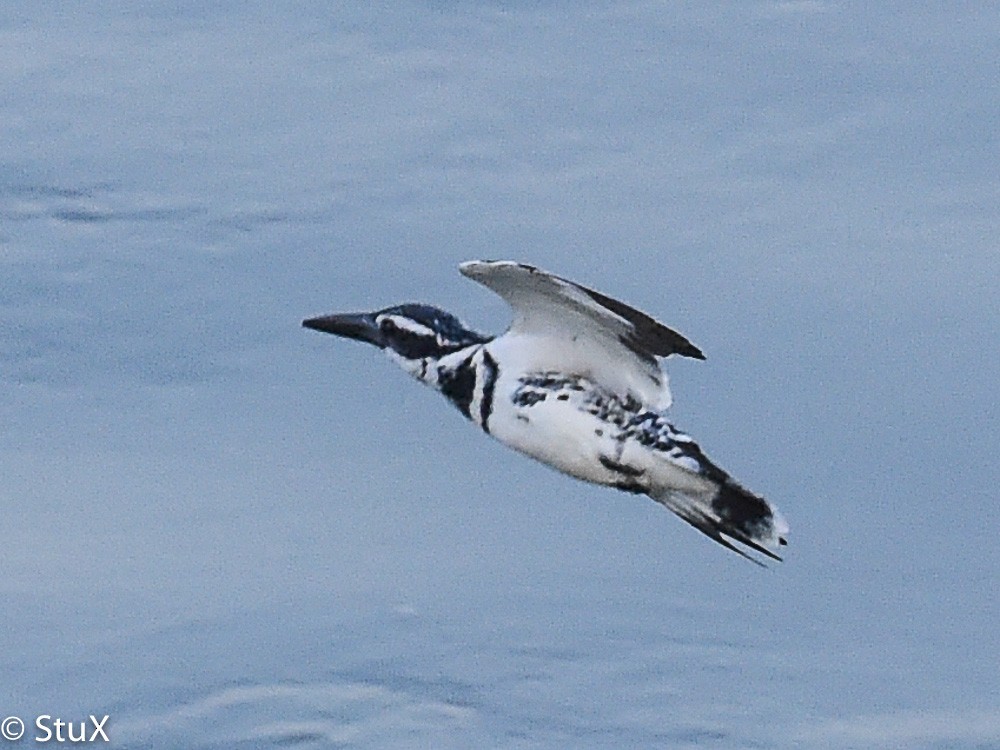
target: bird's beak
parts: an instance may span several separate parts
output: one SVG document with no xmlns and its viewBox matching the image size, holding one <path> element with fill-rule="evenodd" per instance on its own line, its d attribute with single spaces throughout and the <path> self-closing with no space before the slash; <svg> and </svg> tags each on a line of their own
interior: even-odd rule
<svg viewBox="0 0 1000 750">
<path fill-rule="evenodd" d="M 304 320 L 302 325 L 307 328 L 373 344 L 381 348 L 385 347 L 386 343 L 373 314 L 333 314 Z"/>
</svg>

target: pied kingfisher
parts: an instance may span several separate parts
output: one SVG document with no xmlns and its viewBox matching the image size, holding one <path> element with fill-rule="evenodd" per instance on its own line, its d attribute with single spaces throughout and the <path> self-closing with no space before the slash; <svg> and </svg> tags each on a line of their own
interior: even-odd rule
<svg viewBox="0 0 1000 750">
<path fill-rule="evenodd" d="M 440 391 L 469 419 L 501 442 L 545 464 L 581 480 L 651 497 L 720 544 L 752 560 L 730 539 L 777 561 L 775 550 L 785 544 L 788 526 L 774 505 L 744 488 L 708 459 L 693 438 L 677 430 L 663 414 L 671 401 L 667 378 L 656 358 L 676 354 L 704 360 L 702 352 L 683 336 L 624 303 L 534 267 L 511 261 L 468 261 L 459 266 L 461 273 L 493 290 L 513 308 L 514 321 L 505 334 L 494 338 L 469 330 L 450 313 L 425 304 L 405 304 L 363 314 L 335 314 L 303 320 L 304 327 L 374 344 L 414 377 Z"/>
</svg>

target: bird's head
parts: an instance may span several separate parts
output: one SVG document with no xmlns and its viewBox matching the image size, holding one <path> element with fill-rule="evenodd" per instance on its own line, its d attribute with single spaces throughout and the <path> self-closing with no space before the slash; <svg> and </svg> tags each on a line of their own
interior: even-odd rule
<svg viewBox="0 0 1000 750">
<path fill-rule="evenodd" d="M 428 360 L 438 360 L 472 345 L 486 343 L 490 338 L 466 328 L 456 317 L 445 311 L 429 305 L 411 303 L 394 306 L 370 313 L 333 314 L 304 320 L 302 325 L 308 328 L 372 344 L 382 349 L 404 369 L 418 377 L 425 371 Z"/>
</svg>

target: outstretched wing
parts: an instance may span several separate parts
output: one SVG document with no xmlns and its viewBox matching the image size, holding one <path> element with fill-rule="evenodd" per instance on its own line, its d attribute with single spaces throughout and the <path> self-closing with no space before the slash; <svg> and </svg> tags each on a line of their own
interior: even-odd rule
<svg viewBox="0 0 1000 750">
<path fill-rule="evenodd" d="M 703 353 L 685 337 L 642 312 L 610 297 L 532 266 L 511 261 L 468 261 L 459 266 L 461 273 L 491 289 L 508 302 L 514 311 L 514 319 L 508 333 L 514 336 L 534 339 L 540 345 L 532 347 L 532 360 L 542 369 L 565 370 L 568 363 L 579 374 L 588 376 L 620 393 L 631 393 L 648 405 L 664 409 L 671 402 L 668 384 L 656 358 L 676 354 L 704 360 Z"/>
</svg>

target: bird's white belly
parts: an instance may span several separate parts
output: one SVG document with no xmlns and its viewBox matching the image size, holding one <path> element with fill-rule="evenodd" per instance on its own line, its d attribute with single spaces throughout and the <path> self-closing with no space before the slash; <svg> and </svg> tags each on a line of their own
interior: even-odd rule
<svg viewBox="0 0 1000 750">
<path fill-rule="evenodd" d="M 620 450 L 615 427 L 580 409 L 577 399 L 551 397 L 529 406 L 518 406 L 505 399 L 497 404 L 489 421 L 489 432 L 503 443 L 539 461 L 577 478 L 593 483 L 613 485 L 621 482 L 621 474 L 608 468 L 601 459 L 606 461 Z"/>
<path fill-rule="evenodd" d="M 632 491 L 647 492 L 665 487 L 695 494 L 712 494 L 717 490 L 712 482 L 699 474 L 697 462 L 680 452 L 674 456 L 665 448 L 654 449 L 649 441 L 640 438 L 633 419 L 639 412 L 629 411 L 620 400 L 585 379 L 553 373 L 527 374 L 515 379 L 501 372 L 486 429 L 501 442 L 541 462 L 582 480 Z"/>
</svg>

